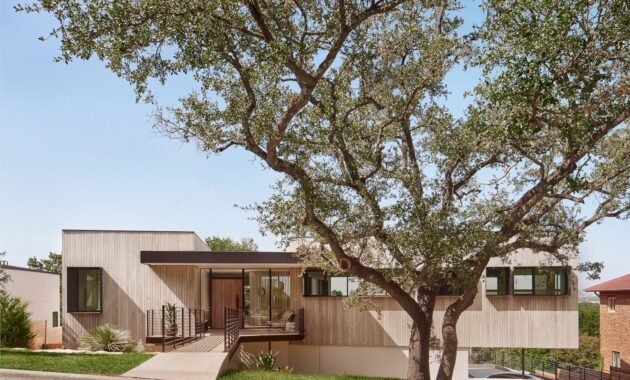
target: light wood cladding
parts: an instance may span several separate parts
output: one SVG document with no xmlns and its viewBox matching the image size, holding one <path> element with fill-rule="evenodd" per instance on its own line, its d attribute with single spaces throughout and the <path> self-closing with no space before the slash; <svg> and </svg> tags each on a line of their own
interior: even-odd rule
<svg viewBox="0 0 630 380">
<path fill-rule="evenodd" d="M 67 267 L 103 267 L 103 313 L 64 313 L 64 344 L 68 347 L 75 347 L 78 340 L 88 330 L 105 323 L 110 323 L 129 329 L 135 339 L 144 339 L 146 330 L 145 312 L 149 309 L 159 309 L 166 301 L 189 308 L 199 308 L 201 299 L 200 268 L 195 266 L 159 265 L 152 266 L 140 264 L 140 250 L 153 250 L 187 251 L 203 249 L 203 242 L 192 232 L 98 231 L 65 230 L 63 234 L 63 267 L 65 280 Z M 474 303 L 461 317 L 458 324 L 459 347 L 503 347 L 578 348 L 578 303 L 577 272 L 572 272 L 570 284 L 570 296 L 485 296 L 483 279 L 479 284 L 479 293 Z M 302 342 L 291 342 L 297 344 L 342 346 L 408 346 L 410 319 L 392 297 L 373 297 L 372 302 L 377 306 L 371 310 L 343 309 L 341 297 L 303 297 L 301 271 L 298 267 L 290 269 L 290 303 L 293 310 L 304 307 L 306 337 Z M 509 264 L 494 258 L 489 266 L 507 266 L 511 265 L 530 266 L 557 264 L 547 262 L 544 256 L 521 250 Z M 444 311 L 454 297 L 439 297 L 434 316 L 436 336 L 440 335 L 441 321 Z M 66 283 L 63 287 L 63 304 L 66 300 Z M 575 267 L 575 260 L 569 263 Z"/>
<path fill-rule="evenodd" d="M 146 309 L 159 309 L 168 301 L 187 308 L 200 308 L 200 269 L 192 266 L 149 266 L 140 263 L 140 250 L 194 250 L 200 248 L 199 239 L 193 232 L 107 231 L 65 230 L 62 239 L 63 265 L 63 278 L 66 279 L 66 267 L 103 267 L 103 313 L 65 313 L 66 291 L 65 280 L 63 286 L 64 320 L 64 346 L 75 347 L 78 341 L 87 331 L 105 323 L 110 323 L 130 330 L 134 339 L 144 339 L 146 332 Z"/>
<path fill-rule="evenodd" d="M 543 348 L 578 348 L 577 273 L 573 271 L 571 282 L 571 294 L 564 296 L 485 296 L 484 288 L 480 282 L 480 291 L 471 307 L 462 314 L 457 326 L 459 347 L 520 347 Z M 376 307 L 366 311 L 355 309 L 343 309 L 342 297 L 302 297 L 302 278 L 298 278 L 300 271 L 296 270 L 292 272 L 292 292 L 292 302 L 296 302 L 294 308 L 304 307 L 306 338 L 301 342 L 290 342 L 294 344 L 345 346 L 408 346 L 411 321 L 407 314 L 392 297 L 372 297 L 371 300 Z M 447 307 L 456 297 L 438 297 L 434 315 L 434 331 L 436 336 L 440 336 L 442 318 Z"/>
</svg>

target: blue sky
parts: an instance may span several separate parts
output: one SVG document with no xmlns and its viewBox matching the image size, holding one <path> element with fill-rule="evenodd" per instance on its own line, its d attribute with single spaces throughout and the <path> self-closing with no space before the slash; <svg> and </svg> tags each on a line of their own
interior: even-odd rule
<svg viewBox="0 0 630 380">
<path fill-rule="evenodd" d="M 30 256 L 45 257 L 49 251 L 61 251 L 61 228 L 74 228 L 195 230 L 200 236 L 218 235 L 236 238 L 252 236 L 262 249 L 276 249 L 274 236 L 260 236 L 257 224 L 249 219 L 252 215 L 233 204 L 246 205 L 263 200 L 271 193 L 269 187 L 277 176 L 242 151 L 231 150 L 222 155 L 207 157 L 192 144 L 185 144 L 162 136 L 152 130 L 149 116 L 153 108 L 136 102 L 133 90 L 127 83 L 110 72 L 97 60 L 75 62 L 68 65 L 52 62 L 58 47 L 57 41 L 40 42 L 37 37 L 47 34 L 55 23 L 49 15 L 14 14 L 11 1 L 1 1 L 0 10 L 0 251 L 6 250 L 8 262 L 15 265 L 24 265 Z M 605 261 L 603 280 L 629 273 L 630 222 L 607 221 L 590 229 L 581 251 L 582 259 Z M 461 94 L 476 81 L 473 73 L 454 72 L 448 79 L 453 93 L 448 103 L 455 109 L 463 109 Z M 190 82 L 180 80 L 171 82 L 157 93 L 163 103 L 172 102 L 192 87 Z M 466 12 L 470 17 L 479 17 L 479 11 L 471 9 Z"/>
</svg>

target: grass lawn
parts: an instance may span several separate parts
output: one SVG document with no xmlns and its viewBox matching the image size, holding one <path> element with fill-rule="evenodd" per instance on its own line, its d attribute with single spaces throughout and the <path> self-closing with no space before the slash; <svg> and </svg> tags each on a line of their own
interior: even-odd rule
<svg viewBox="0 0 630 380">
<path fill-rule="evenodd" d="M 52 353 L 11 350 L 4 349 L 0 351 L 0 368 L 26 370 L 88 374 L 119 375 L 137 366 L 152 357 L 154 355 L 139 353 L 128 353 L 119 355 L 97 354 L 82 354 Z"/>
<path fill-rule="evenodd" d="M 389 378 L 357 376 L 347 375 L 322 375 L 318 374 L 314 375 L 294 374 L 287 374 L 277 371 L 256 371 L 239 370 L 235 371 L 229 371 L 220 376 L 219 380 L 275 380 L 279 379 L 300 380 L 390 380 Z"/>
</svg>

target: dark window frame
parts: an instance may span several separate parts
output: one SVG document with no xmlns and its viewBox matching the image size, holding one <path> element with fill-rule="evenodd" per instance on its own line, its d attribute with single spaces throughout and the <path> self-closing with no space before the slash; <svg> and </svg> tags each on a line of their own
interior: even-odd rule
<svg viewBox="0 0 630 380">
<path fill-rule="evenodd" d="M 512 295 L 515 296 L 553 296 L 553 297 L 570 295 L 569 282 L 570 272 L 568 268 L 564 266 L 545 266 L 541 267 L 531 266 L 523 266 L 521 267 L 514 267 L 512 273 Z M 554 294 L 545 293 L 544 294 L 536 293 L 536 275 L 542 270 L 546 270 L 549 269 L 558 269 L 562 271 L 563 279 L 564 293 Z M 532 285 L 532 289 L 531 293 L 515 293 L 514 279 L 517 269 L 527 269 L 531 271 Z"/>
<path fill-rule="evenodd" d="M 57 311 L 53 311 L 52 314 L 52 327 L 58 327 L 59 325 L 59 312 Z"/>
<path fill-rule="evenodd" d="M 350 294 L 349 278 L 357 278 L 348 274 L 330 275 L 325 271 L 321 269 L 313 268 L 309 268 L 304 271 L 303 275 L 302 286 L 302 297 L 326 297 L 337 298 L 348 297 Z M 326 294 L 311 294 L 311 285 L 308 275 L 310 273 L 323 273 L 324 279 L 326 283 Z M 346 294 L 338 295 L 330 295 L 330 284 L 329 277 L 346 277 Z M 365 295 L 368 297 L 390 297 L 385 291 L 385 294 L 377 294 Z"/>
<path fill-rule="evenodd" d="M 103 271 L 102 267 L 67 267 L 66 270 L 67 278 L 66 299 L 67 303 L 66 307 L 68 313 L 80 313 L 101 314 L 103 311 L 104 298 L 103 289 Z M 99 296 L 100 301 L 98 310 L 91 311 L 79 310 L 78 304 L 79 280 L 79 272 L 83 270 L 97 270 L 99 273 Z"/>
<path fill-rule="evenodd" d="M 485 290 L 486 296 L 491 297 L 507 296 L 511 295 L 512 288 L 511 284 L 513 281 L 511 276 L 512 272 L 511 267 L 507 266 L 503 267 L 486 267 L 485 272 Z M 488 274 L 488 270 L 492 270 L 503 271 L 505 275 L 505 282 L 506 280 L 505 289 L 505 294 L 499 294 L 499 289 L 497 289 L 497 294 L 488 294 L 487 280 L 489 276 Z"/>
</svg>

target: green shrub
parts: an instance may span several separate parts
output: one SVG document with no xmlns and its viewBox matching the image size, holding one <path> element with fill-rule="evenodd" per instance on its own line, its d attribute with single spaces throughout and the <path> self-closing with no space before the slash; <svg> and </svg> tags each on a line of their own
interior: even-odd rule
<svg viewBox="0 0 630 380">
<path fill-rule="evenodd" d="M 131 351 L 134 343 L 132 342 L 130 331 L 116 327 L 109 324 L 106 324 L 95 328 L 80 340 L 79 347 L 81 349 L 92 351 L 123 352 Z"/>
<path fill-rule="evenodd" d="M 17 297 L 11 297 L 6 291 L 0 291 L 0 332 L 1 336 L 0 343 L 0 347 L 21 347 L 28 348 L 34 336 L 31 331 L 30 324 L 30 315 L 27 310 L 28 303 Z"/>
<path fill-rule="evenodd" d="M 267 371 L 271 371 L 275 369 L 274 368 L 278 352 L 273 352 L 271 351 L 266 353 L 262 351 L 257 355 L 255 355 L 244 350 L 242 345 L 239 352 L 239 358 L 246 368 L 251 369 L 255 369 Z"/>
</svg>

